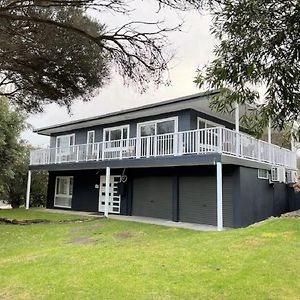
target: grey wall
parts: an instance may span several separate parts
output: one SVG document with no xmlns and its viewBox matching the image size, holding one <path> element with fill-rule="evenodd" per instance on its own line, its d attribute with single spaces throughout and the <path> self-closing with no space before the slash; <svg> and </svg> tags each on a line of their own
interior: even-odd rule
<svg viewBox="0 0 300 300">
<path fill-rule="evenodd" d="M 288 211 L 288 196 L 286 184 L 280 183 L 269 184 L 269 180 L 258 179 L 257 169 L 244 167 L 240 167 L 238 171 L 239 173 L 238 192 L 235 197 L 235 227 L 244 227 L 272 216 L 277 216 Z"/>
<path fill-rule="evenodd" d="M 106 128 L 129 124 L 130 128 L 130 138 L 136 137 L 137 133 L 137 124 L 141 122 L 178 116 L 178 131 L 185 131 L 192 130 L 197 128 L 197 116 L 218 123 L 232 129 L 234 126 L 231 124 L 220 119 L 215 118 L 199 112 L 190 109 L 164 114 L 155 115 L 143 118 L 125 121 L 104 125 L 93 127 L 85 128 L 73 131 L 65 131 L 54 135 L 50 137 L 50 147 L 52 148 L 56 147 L 56 136 L 75 133 L 75 144 L 86 144 L 87 140 L 87 132 L 91 130 L 95 130 L 95 141 L 100 143 L 103 139 L 103 129 Z"/>
<path fill-rule="evenodd" d="M 166 217 L 175 221 L 202 221 L 198 217 L 193 215 L 196 208 L 202 213 L 205 220 L 209 220 L 210 224 L 216 225 L 216 165 L 203 166 L 152 168 L 118 169 L 111 169 L 112 175 L 121 175 L 123 170 L 129 179 L 125 185 L 125 191 L 121 201 L 121 214 L 129 215 L 136 212 L 139 206 L 133 207 L 133 201 L 139 201 L 139 199 L 146 199 L 143 204 L 143 209 L 154 201 L 158 201 L 162 195 L 168 208 Z M 232 165 L 223 165 L 223 217 L 225 226 L 237 228 L 244 227 L 272 216 L 277 216 L 290 210 L 288 193 L 294 195 L 285 184 L 269 184 L 269 180 L 257 179 L 257 169 Z M 72 205 L 72 210 L 98 211 L 98 196 L 99 190 L 95 188 L 95 184 L 99 184 L 100 176 L 106 172 L 102 170 L 54 171 L 49 173 L 47 208 L 53 208 L 55 184 L 55 176 L 74 176 L 74 185 Z M 160 187 L 160 183 L 167 183 L 164 187 Z M 138 187 L 133 187 L 136 182 L 140 183 Z M 182 211 L 185 201 L 187 204 Z M 184 186 L 182 182 L 189 182 Z M 191 211 L 186 210 L 191 207 Z M 204 214 L 206 209 L 208 213 Z M 180 213 L 184 212 L 184 216 Z"/>
<path fill-rule="evenodd" d="M 67 171 L 57 171 L 49 172 L 48 192 L 47 199 L 47 208 L 54 208 L 55 181 L 57 176 L 73 176 L 73 190 L 72 205 L 71 209 L 74 210 L 83 211 L 98 212 L 99 196 L 99 189 L 94 186 L 100 183 L 100 176 L 105 174 L 105 172 L 102 168 L 102 170 L 89 170 Z M 128 209 L 127 206 L 127 194 L 122 197 L 121 214 L 127 214 Z M 122 172 L 122 170 L 115 169 L 110 171 L 112 175 L 120 175 Z"/>
<path fill-rule="evenodd" d="M 72 210 L 93 211 L 98 211 L 98 198 L 99 189 L 95 189 L 95 184 L 99 184 L 100 175 L 97 174 L 97 170 L 93 170 L 91 171 L 83 171 L 61 172 L 49 172 L 49 183 L 48 187 L 47 208 L 54 208 L 54 204 L 55 182 L 56 176 L 73 176 L 73 189 L 72 206 Z"/>
</svg>

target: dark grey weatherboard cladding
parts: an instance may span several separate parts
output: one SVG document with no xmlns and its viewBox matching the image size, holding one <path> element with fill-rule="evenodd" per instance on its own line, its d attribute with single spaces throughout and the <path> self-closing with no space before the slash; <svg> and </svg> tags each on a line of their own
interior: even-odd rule
<svg viewBox="0 0 300 300">
<path fill-rule="evenodd" d="M 50 148 L 56 147 L 56 136 L 72 134 L 75 134 L 75 144 L 87 144 L 87 132 L 93 130 L 95 131 L 95 142 L 101 142 L 103 139 L 103 130 L 107 128 L 125 125 L 129 125 L 130 138 L 133 138 L 137 136 L 137 124 L 150 121 L 174 117 L 178 117 L 178 131 L 185 131 L 197 129 L 197 117 L 203 118 L 226 127 L 230 129 L 234 129 L 234 125 L 219 118 L 213 117 L 201 112 L 190 109 L 181 110 L 172 112 L 153 115 L 141 118 L 127 120 L 113 123 L 78 129 L 71 131 L 62 131 L 58 133 L 51 135 L 50 140 Z"/>
<path fill-rule="evenodd" d="M 132 211 L 132 215 L 140 216 L 155 217 L 155 218 L 172 219 L 172 206 L 173 188 L 173 184 L 172 177 L 151 176 L 147 177 L 135 178 L 133 181 L 133 190 Z"/>
<path fill-rule="evenodd" d="M 244 167 L 239 167 L 239 189 L 238 198 L 235 199 L 235 207 L 236 211 L 235 216 L 236 222 L 235 227 L 244 227 L 262 220 L 266 219 L 271 216 L 277 216 L 288 211 L 288 196 L 286 184 L 280 183 L 274 183 L 270 184 L 268 180 L 258 179 L 257 169 Z"/>
<path fill-rule="evenodd" d="M 111 169 L 111 175 L 121 175 L 124 171 L 128 178 L 124 188 L 124 193 L 121 200 L 121 214 L 147 216 L 168 219 L 175 221 L 180 221 L 216 225 L 216 165 L 205 166 L 165 167 L 118 169 Z M 293 195 L 289 188 L 284 184 L 269 184 L 269 180 L 258 179 L 256 168 L 241 167 L 232 165 L 223 165 L 223 218 L 225 227 L 244 227 L 272 216 L 277 216 L 289 210 L 288 192 Z M 55 176 L 74 176 L 74 183 L 72 205 L 71 210 L 98 212 L 99 190 L 94 186 L 99 183 L 100 175 L 105 175 L 105 169 L 57 171 L 49 172 L 47 208 L 54 208 Z"/>
<path fill-rule="evenodd" d="M 99 189 L 95 186 L 100 184 L 100 176 L 105 174 L 105 169 L 98 170 L 97 169 L 93 170 L 62 171 L 50 172 L 49 173 L 48 194 L 47 199 L 47 208 L 54 208 L 55 185 L 55 181 L 57 176 L 73 176 L 73 191 L 71 211 L 72 210 L 94 212 L 98 212 L 99 202 Z M 128 187 L 129 184 L 127 183 L 124 188 L 125 194 L 121 196 L 121 214 L 128 214 L 128 203 L 127 199 L 131 191 Z M 116 169 L 111 171 L 111 175 L 121 175 L 123 170 Z"/>
<path fill-rule="evenodd" d="M 56 177 L 59 176 L 73 176 L 73 188 L 72 205 L 71 209 L 73 210 L 94 212 L 98 211 L 99 189 L 95 188 L 95 184 L 99 184 L 99 175 L 97 170 L 91 170 L 87 171 L 49 172 L 48 198 L 47 199 L 47 208 L 54 208 L 55 185 Z"/>
<path fill-rule="evenodd" d="M 193 223 L 208 224 L 216 226 L 217 222 L 216 188 L 216 177 L 209 176 L 205 177 L 193 176 L 194 177 L 179 177 L 179 221 Z M 223 177 L 223 218 L 225 227 L 234 227 L 233 220 L 233 198 L 232 177 Z"/>
</svg>

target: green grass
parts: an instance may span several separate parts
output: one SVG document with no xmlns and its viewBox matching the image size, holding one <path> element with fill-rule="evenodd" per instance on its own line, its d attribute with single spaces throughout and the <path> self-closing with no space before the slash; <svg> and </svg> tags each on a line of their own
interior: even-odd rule
<svg viewBox="0 0 300 300">
<path fill-rule="evenodd" d="M 0 299 L 300 299 L 300 220 L 285 218 L 271 220 L 251 228 L 220 232 L 202 232 L 121 221 L 100 219 L 96 221 L 83 223 L 19 225 L 0 225 Z M 9 214 L 23 215 L 17 211 Z M 0 217 L 7 213 L 0 210 Z M 26 212 L 27 219 L 32 212 Z M 54 214 L 48 214 L 49 218 L 53 218 Z M 62 214 L 54 217 L 60 219 Z"/>
<path fill-rule="evenodd" d="M 31 208 L 30 210 L 26 210 L 22 208 L 18 209 L 8 209 L 0 210 L 0 217 L 4 218 L 22 220 L 43 219 L 54 221 L 68 220 L 92 218 L 92 216 L 71 215 L 69 214 L 59 214 L 55 213 L 43 212 L 39 209 L 37 209 Z"/>
</svg>

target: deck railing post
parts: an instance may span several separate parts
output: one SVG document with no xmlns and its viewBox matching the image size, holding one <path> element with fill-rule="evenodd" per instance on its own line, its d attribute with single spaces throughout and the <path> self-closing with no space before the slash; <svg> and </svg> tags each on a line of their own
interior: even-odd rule
<svg viewBox="0 0 300 300">
<path fill-rule="evenodd" d="M 142 138 L 138 137 L 137 136 L 135 145 L 136 149 L 135 151 L 136 155 L 136 158 L 140 158 L 141 154 L 141 143 L 142 145 L 141 140 L 141 139 Z"/>
<path fill-rule="evenodd" d="M 100 153 L 99 154 L 100 148 L 100 143 L 97 143 L 96 152 L 97 150 L 96 159 L 98 161 L 99 161 L 99 157 Z"/>
<path fill-rule="evenodd" d="M 146 140 L 146 157 L 149 158 L 150 154 L 150 137 L 147 137 Z"/>
<path fill-rule="evenodd" d="M 240 156 L 240 152 L 241 144 L 240 136 L 239 132 L 235 132 L 236 138 L 236 155 L 239 156 Z"/>
<path fill-rule="evenodd" d="M 122 158 L 123 152 L 122 154 L 123 150 L 123 140 L 124 139 L 120 140 L 120 144 L 119 147 L 120 151 L 119 155 L 119 159 L 122 160 Z"/>
<path fill-rule="evenodd" d="M 218 152 L 221 153 L 222 153 L 223 149 L 222 145 L 223 145 L 222 130 L 222 128 L 217 128 L 218 132 L 217 137 L 218 135 L 218 147 L 217 145 L 218 149 Z"/>
<path fill-rule="evenodd" d="M 79 162 L 79 147 L 81 146 L 78 146 L 80 145 L 76 146 L 76 152 L 77 150 L 76 155 L 76 162 Z"/>
<path fill-rule="evenodd" d="M 102 142 L 102 161 L 104 161 L 105 157 L 105 142 Z"/>
<path fill-rule="evenodd" d="M 183 134 L 184 133 L 180 132 L 178 134 L 178 151 L 177 149 L 178 155 L 182 155 L 183 153 Z"/>
<path fill-rule="evenodd" d="M 178 132 L 175 132 L 173 135 L 173 150 L 174 156 L 178 156 L 179 152 L 178 154 L 179 151 L 178 150 Z"/>
</svg>

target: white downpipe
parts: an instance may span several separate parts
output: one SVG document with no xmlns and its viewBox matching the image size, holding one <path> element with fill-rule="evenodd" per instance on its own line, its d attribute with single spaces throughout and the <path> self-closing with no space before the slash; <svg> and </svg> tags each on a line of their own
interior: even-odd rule
<svg viewBox="0 0 300 300">
<path fill-rule="evenodd" d="M 28 209 L 29 209 L 30 196 L 31 180 L 31 170 L 29 170 L 28 173 L 27 187 L 26 196 L 26 201 L 25 208 Z"/>
<path fill-rule="evenodd" d="M 106 167 L 106 178 L 105 195 L 105 201 L 104 216 L 107 217 L 108 217 L 109 200 L 110 181 L 110 167 Z"/>
<path fill-rule="evenodd" d="M 222 187 L 222 163 L 220 162 L 216 162 L 217 172 L 217 227 L 218 231 L 222 231 L 223 229 L 223 217 L 222 192 L 223 188 Z"/>
</svg>

